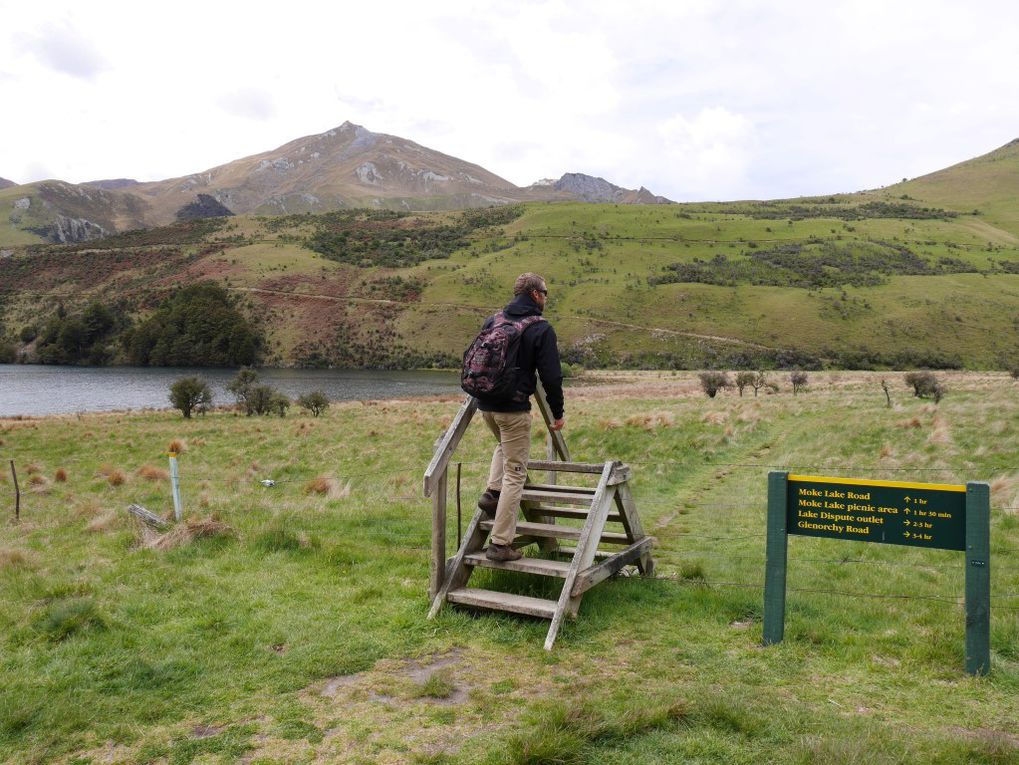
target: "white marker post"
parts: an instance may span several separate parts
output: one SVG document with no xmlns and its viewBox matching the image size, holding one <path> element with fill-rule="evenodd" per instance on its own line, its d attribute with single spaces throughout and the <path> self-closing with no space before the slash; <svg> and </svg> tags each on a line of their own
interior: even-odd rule
<svg viewBox="0 0 1019 765">
<path fill-rule="evenodd" d="M 176 521 L 181 522 L 183 513 L 180 492 L 180 485 L 176 452 L 169 452 L 170 475 L 174 507 L 174 513 Z"/>
</svg>

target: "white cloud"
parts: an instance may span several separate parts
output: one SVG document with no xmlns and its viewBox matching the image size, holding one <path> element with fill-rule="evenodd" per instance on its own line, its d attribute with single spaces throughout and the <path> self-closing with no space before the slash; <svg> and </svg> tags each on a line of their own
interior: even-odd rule
<svg viewBox="0 0 1019 765">
<path fill-rule="evenodd" d="M 986 152 L 1019 135 L 1019 99 L 1013 73 L 1019 69 L 1019 5 L 1001 0 L 972 0 L 963 6 L 948 0 L 836 0 L 821 4 L 799 0 L 676 0 L 497 2 L 493 0 L 327 4 L 290 0 L 281 18 L 278 5 L 256 0 L 243 4 L 187 0 L 146 6 L 144 25 L 117 3 L 0 1 L 0 100 L 21 118 L 5 121 L 0 170 L 8 178 L 34 161 L 71 181 L 122 176 L 148 180 L 192 173 L 351 121 L 398 135 L 478 164 L 520 185 L 567 171 L 587 172 L 628 187 L 644 186 L 673 198 L 792 196 L 877 186 Z"/>
<path fill-rule="evenodd" d="M 674 174 L 674 187 L 680 189 L 682 196 L 722 198 L 738 195 L 745 186 L 755 140 L 754 125 L 748 117 L 721 107 L 705 107 L 691 117 L 678 113 L 660 124 L 659 130 L 664 146 L 664 153 L 669 171 Z"/>
<path fill-rule="evenodd" d="M 34 56 L 42 63 L 55 71 L 85 80 L 91 80 L 103 71 L 107 66 L 103 57 L 80 31 L 65 23 L 49 23 L 44 25 L 33 34 L 26 35 L 20 42 L 24 50 Z"/>
<path fill-rule="evenodd" d="M 275 114 L 274 102 L 270 94 L 260 90 L 251 88 L 240 88 L 219 96 L 217 100 L 219 106 L 227 113 L 234 116 L 255 120 L 264 121 L 272 118 Z"/>
</svg>

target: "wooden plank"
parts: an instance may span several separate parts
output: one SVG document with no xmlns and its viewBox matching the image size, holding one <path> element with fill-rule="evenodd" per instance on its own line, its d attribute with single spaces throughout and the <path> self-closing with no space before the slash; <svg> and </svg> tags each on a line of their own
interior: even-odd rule
<svg viewBox="0 0 1019 765">
<path fill-rule="evenodd" d="M 519 521 L 516 525 L 517 533 L 523 536 L 540 538 L 545 537 L 550 538 L 574 540 L 579 539 L 582 529 L 578 527 L 527 521 Z M 626 535 L 621 533 L 603 532 L 600 541 L 609 544 L 630 544 L 630 540 Z M 480 523 L 483 529 L 490 531 L 494 525 L 494 521 L 485 520 Z"/>
<path fill-rule="evenodd" d="M 136 517 L 151 528 L 158 530 L 166 530 L 171 525 L 163 519 L 137 504 L 131 504 L 127 509 L 128 512 Z"/>
<path fill-rule="evenodd" d="M 487 534 L 481 527 L 481 521 L 487 517 L 479 508 L 468 526 L 461 545 L 454 557 L 447 563 L 445 580 L 437 591 L 433 598 L 432 606 L 428 614 L 429 619 L 434 618 L 444 605 L 449 591 L 463 587 L 469 578 L 473 568 L 464 565 L 464 557 L 479 550 L 483 547 Z"/>
<path fill-rule="evenodd" d="M 647 537 L 638 514 L 632 492 L 628 483 L 623 483 L 618 487 L 616 497 L 616 504 L 622 517 L 623 524 L 632 541 L 637 542 Z M 642 555 L 638 563 L 639 571 L 646 576 L 652 576 L 654 572 L 654 560 L 649 546 Z"/>
<path fill-rule="evenodd" d="M 495 561 L 488 559 L 484 553 L 475 553 L 464 556 L 464 564 L 471 566 L 478 566 L 491 569 L 515 571 L 525 573 L 565 578 L 571 564 L 562 561 L 525 557 L 515 561 Z"/>
<path fill-rule="evenodd" d="M 539 409 L 545 422 L 553 443 L 554 450 L 560 459 L 565 462 L 569 462 L 570 458 L 568 449 L 562 431 L 558 431 L 552 430 L 554 419 L 551 412 L 543 385 L 539 379 L 536 386 L 535 399 Z"/>
<path fill-rule="evenodd" d="M 577 505 L 580 506 L 590 506 L 593 498 L 593 494 L 563 491 L 533 490 L 525 486 L 522 496 L 522 501 L 540 502 L 550 502 Z"/>
<path fill-rule="evenodd" d="M 432 498 L 433 509 L 432 514 L 431 555 L 429 590 L 429 597 L 434 599 L 442 588 L 445 578 L 446 548 L 446 512 L 447 490 L 447 471 L 443 470 L 439 475 Z"/>
<path fill-rule="evenodd" d="M 437 444 L 433 457 L 425 472 L 423 488 L 425 497 L 430 497 L 435 487 L 437 477 L 445 472 L 448 462 L 460 441 L 477 409 L 477 400 L 470 396 L 466 396 L 462 405 L 450 426 Z"/>
<path fill-rule="evenodd" d="M 572 590 L 578 573 L 591 566 L 597 546 L 597 539 L 601 536 L 610 505 L 616 492 L 615 488 L 607 485 L 614 466 L 614 462 L 606 462 L 580 538 L 577 543 L 577 553 L 573 556 L 544 645 L 545 650 L 550 651 L 553 646 L 563 619 L 567 615 L 576 616 L 581 596 L 572 597 Z"/>
<path fill-rule="evenodd" d="M 635 543 L 604 561 L 581 572 L 576 579 L 572 591 L 574 598 L 618 572 L 627 565 L 631 564 L 640 559 L 651 546 L 653 541 L 650 537 L 646 538 Z"/>
<path fill-rule="evenodd" d="M 527 465 L 528 470 L 543 471 L 547 471 L 552 470 L 561 472 L 582 473 L 599 475 L 604 467 L 603 463 L 587 463 L 565 462 L 550 460 L 530 460 Z"/>
<path fill-rule="evenodd" d="M 588 497 L 588 503 L 595 493 L 596 487 L 582 487 L 554 484 L 528 483 L 524 485 L 524 491 L 535 491 L 584 494 Z"/>
<path fill-rule="evenodd" d="M 460 588 L 449 592 L 447 598 L 450 602 L 474 607 L 506 611 L 550 619 L 554 614 L 556 605 L 555 601 L 514 594 L 475 588 Z"/>
<path fill-rule="evenodd" d="M 535 505 L 532 510 L 545 516 L 575 519 L 586 519 L 589 515 L 589 511 L 570 508 L 564 508 Z M 610 522 L 621 522 L 623 517 L 619 514 L 610 512 L 607 516 L 606 520 Z"/>
<path fill-rule="evenodd" d="M 617 465 L 609 479 L 609 484 L 610 486 L 624 483 L 630 480 L 632 476 L 630 468 L 622 463 L 617 463 Z"/>
</svg>

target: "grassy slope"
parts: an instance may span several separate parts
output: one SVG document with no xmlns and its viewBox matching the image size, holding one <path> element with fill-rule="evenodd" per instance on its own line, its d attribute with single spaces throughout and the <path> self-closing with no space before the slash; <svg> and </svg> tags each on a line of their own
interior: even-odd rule
<svg viewBox="0 0 1019 765">
<path fill-rule="evenodd" d="M 372 762 L 490 763 L 855 762 L 1012 762 L 1019 758 L 1019 635 L 1015 614 L 1019 572 L 1009 562 L 1019 543 L 1019 443 L 1009 425 L 1019 414 L 1014 384 L 1001 375 L 952 375 L 940 408 L 911 398 L 897 375 L 889 378 L 896 407 L 886 409 L 877 374 L 812 374 L 809 392 L 774 396 L 703 398 L 692 376 L 664 375 L 570 391 L 568 441 L 577 460 L 624 459 L 635 467 L 634 490 L 645 525 L 658 539 L 659 580 L 621 579 L 601 585 L 586 596 L 579 621 L 566 625 L 552 655 L 540 650 L 546 622 L 447 610 L 436 623 L 425 621 L 430 513 L 418 487 L 432 441 L 457 409 L 455 400 L 336 406 L 321 420 L 245 418 L 219 412 L 188 422 L 167 412 L 0 422 L 0 458 L 16 458 L 25 492 L 22 523 L 0 525 L 0 760 L 13 763 Z M 766 473 L 773 465 L 833 474 L 943 481 L 992 480 L 992 676 L 978 681 L 963 675 L 962 558 L 956 553 L 801 538 L 791 540 L 787 641 L 766 651 L 760 648 Z M 131 501 L 162 513 L 170 507 L 168 486 L 137 473 L 144 464 L 162 468 L 171 438 L 187 439 L 181 470 L 188 517 L 218 516 L 235 534 L 163 550 L 147 547 L 122 510 Z M 475 425 L 461 448 L 465 505 L 482 489 L 490 440 Z M 306 492 L 306 483 L 319 475 L 335 478 L 331 496 Z M 809 593 L 808 589 L 917 597 L 909 600 Z M 12 486 L 0 480 L 0 506 L 10 508 Z M 538 594 L 542 587 L 519 580 L 500 584 Z M 128 479 L 115 487 L 104 476 L 115 469 Z"/>
<path fill-rule="evenodd" d="M 239 292 L 262 321 L 270 341 L 269 364 L 294 364 L 313 347 L 329 353 L 343 330 L 370 346 L 379 327 L 396 332 L 390 340 L 426 354 L 458 355 L 484 316 L 504 304 L 514 276 L 529 269 L 546 275 L 553 293 L 548 316 L 557 324 L 563 348 L 590 346 L 608 364 L 627 353 L 647 364 L 711 365 L 764 364 L 780 349 L 845 363 L 918 363 L 927 358 L 987 369 L 1019 355 L 1019 342 L 1013 317 L 1019 312 L 1019 275 L 996 272 L 998 261 L 1019 262 L 1019 238 L 984 215 L 929 220 L 873 218 L 850 221 L 828 218 L 793 219 L 795 205 L 814 204 L 810 199 L 781 202 L 643 207 L 575 204 L 526 205 L 524 215 L 504 228 L 475 233 L 471 246 L 450 256 L 403 268 L 358 268 L 330 261 L 300 245 L 311 229 L 297 218 L 280 228 L 259 219 L 240 217 L 198 243 L 173 246 L 173 236 L 155 234 L 151 248 L 91 252 L 70 257 L 54 249 L 49 255 L 17 256 L 23 270 L 7 279 L 15 291 L 6 318 L 8 337 L 38 318 L 38 298 L 65 292 L 71 302 L 95 296 L 106 300 L 125 295 L 147 305 L 183 280 L 214 278 Z M 811 289 L 743 283 L 731 287 L 697 283 L 648 285 L 648 277 L 661 275 L 669 264 L 709 261 L 718 255 L 739 263 L 762 249 L 821 240 L 841 247 L 878 240 L 905 247 L 931 263 L 949 257 L 983 274 L 891 275 L 883 285 Z M 382 285 L 392 276 L 422 284 L 424 289 L 409 297 Z M 836 212 L 875 198 L 868 194 L 840 198 L 830 209 Z M 753 219 L 751 212 L 769 209 L 778 219 Z M 449 214 L 422 218 L 427 222 L 450 221 Z M 949 204 L 940 198 L 924 204 Z"/>
</svg>

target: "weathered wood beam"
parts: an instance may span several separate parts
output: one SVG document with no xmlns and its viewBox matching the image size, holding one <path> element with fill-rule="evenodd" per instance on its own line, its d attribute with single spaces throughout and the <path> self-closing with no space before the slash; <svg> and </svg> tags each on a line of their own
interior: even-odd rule
<svg viewBox="0 0 1019 765">
<path fill-rule="evenodd" d="M 582 594 L 592 587 L 617 573 L 625 567 L 639 560 L 646 552 L 650 551 L 653 541 L 651 537 L 646 537 L 616 554 L 599 564 L 584 570 L 577 576 L 572 591 L 572 596 L 576 597 Z"/>
<path fill-rule="evenodd" d="M 467 396 L 452 423 L 437 444 L 433 457 L 424 474 L 424 496 L 430 497 L 435 487 L 436 477 L 445 473 L 449 461 L 477 410 L 477 400 L 470 396 Z"/>
</svg>

